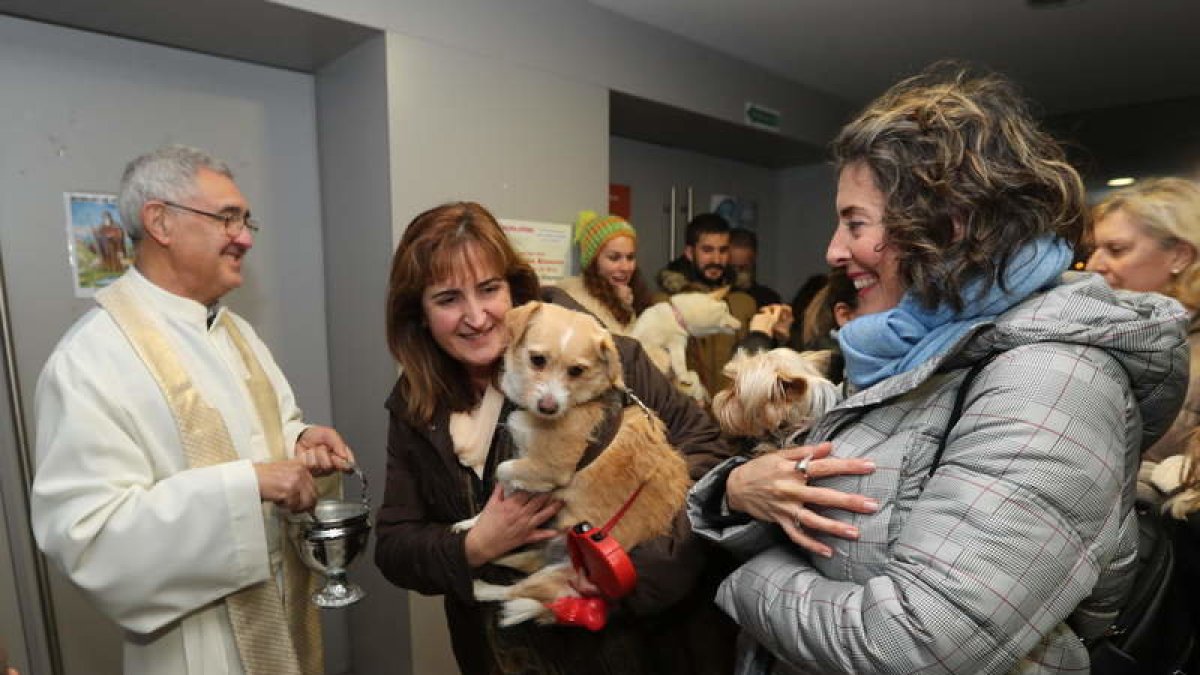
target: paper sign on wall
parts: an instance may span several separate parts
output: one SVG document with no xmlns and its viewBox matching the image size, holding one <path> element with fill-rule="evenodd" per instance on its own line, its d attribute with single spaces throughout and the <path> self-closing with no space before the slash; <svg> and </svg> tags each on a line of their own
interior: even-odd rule
<svg viewBox="0 0 1200 675">
<path fill-rule="evenodd" d="M 568 276 L 571 252 L 571 228 L 568 224 L 530 221 L 501 220 L 500 225 L 517 251 L 522 254 L 534 269 L 543 284 L 550 284 L 560 281 Z"/>
</svg>

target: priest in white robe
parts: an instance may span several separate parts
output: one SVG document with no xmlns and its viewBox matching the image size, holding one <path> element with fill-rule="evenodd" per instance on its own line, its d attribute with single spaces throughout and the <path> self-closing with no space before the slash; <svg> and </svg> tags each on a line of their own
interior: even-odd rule
<svg viewBox="0 0 1200 675">
<path fill-rule="evenodd" d="M 125 672 L 162 674 L 321 673 L 319 629 L 306 597 L 288 597 L 293 572 L 279 514 L 310 510 L 319 495 L 315 477 L 353 467 L 353 455 L 334 429 L 304 424 L 291 388 L 266 347 L 245 321 L 219 304 L 221 297 L 242 284 L 242 266 L 257 226 L 227 166 L 199 150 L 171 145 L 133 160 L 124 173 L 119 200 L 123 225 L 136 243 L 136 266 L 96 297 L 99 303 L 69 329 L 49 358 L 38 381 L 35 408 L 37 465 L 31 497 L 33 530 L 40 547 L 125 633 Z"/>
</svg>

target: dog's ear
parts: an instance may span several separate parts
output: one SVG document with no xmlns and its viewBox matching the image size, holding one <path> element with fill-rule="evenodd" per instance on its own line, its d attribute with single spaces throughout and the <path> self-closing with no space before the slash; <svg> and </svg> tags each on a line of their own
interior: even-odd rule
<svg viewBox="0 0 1200 675">
<path fill-rule="evenodd" d="M 531 301 L 519 306 L 511 308 L 505 315 L 505 323 L 508 334 L 508 347 L 518 344 L 523 337 L 534 313 L 541 308 L 542 303 L 538 301 Z"/>
<path fill-rule="evenodd" d="M 827 378 L 831 376 L 830 369 L 832 364 L 833 350 L 816 350 L 801 352 L 801 356 L 808 361 L 821 373 Z"/>
<path fill-rule="evenodd" d="M 730 289 L 730 286 L 723 286 L 711 292 L 707 295 L 717 300 L 724 300 Z"/>
<path fill-rule="evenodd" d="M 731 380 L 735 379 L 743 364 L 749 357 L 745 349 L 739 347 L 734 355 L 722 368 L 722 374 Z"/>
<path fill-rule="evenodd" d="M 791 373 L 780 372 L 778 375 L 779 382 L 788 400 L 796 400 L 804 396 L 810 387 L 810 383 L 808 377 Z"/>
<path fill-rule="evenodd" d="M 615 340 L 608 331 L 603 331 L 597 338 L 597 351 L 606 370 L 606 374 L 609 381 L 614 387 L 624 388 L 623 371 L 619 353 L 615 345 Z"/>
</svg>

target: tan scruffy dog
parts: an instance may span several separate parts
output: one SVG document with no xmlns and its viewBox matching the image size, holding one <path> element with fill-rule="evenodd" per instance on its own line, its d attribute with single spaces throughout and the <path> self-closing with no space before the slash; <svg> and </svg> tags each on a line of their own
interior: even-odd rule
<svg viewBox="0 0 1200 675">
<path fill-rule="evenodd" d="M 841 389 L 825 378 L 831 355 L 830 351 L 814 351 L 799 353 L 786 347 L 750 354 L 740 350 L 722 371 L 732 382 L 731 386 L 717 394 L 713 401 L 712 411 L 723 431 L 730 436 L 752 439 L 758 442 L 747 446 L 748 453 L 755 455 L 795 444 L 801 434 L 811 428 L 812 424 L 841 400 Z"/>
<path fill-rule="evenodd" d="M 703 337 L 719 333 L 732 333 L 741 327 L 740 321 L 730 313 L 728 306 L 724 300 L 729 288 L 723 287 L 709 293 L 686 292 L 673 295 L 669 299 L 646 308 L 637 318 L 629 334 L 642 344 L 652 362 L 675 383 L 681 391 L 702 403 L 708 403 L 709 394 L 701 383 L 697 373 L 686 367 L 686 352 L 688 336 Z"/>
<path fill-rule="evenodd" d="M 532 302 L 508 311 L 505 321 L 509 337 L 500 389 L 521 408 L 510 414 L 506 424 L 521 457 L 500 463 L 495 475 L 509 489 L 552 493 L 564 503 L 552 526 L 563 532 L 584 520 L 599 528 L 617 513 L 640 486 L 642 490 L 610 533 L 627 551 L 646 540 L 667 533 L 691 483 L 683 457 L 667 440 L 664 424 L 645 407 L 625 404 L 622 365 L 612 337 L 592 316 L 553 305 Z M 577 596 L 580 581 L 559 546 L 511 555 L 495 562 L 533 574 L 512 587 L 475 582 L 475 598 L 485 601 L 504 601 L 500 625 L 511 625 L 532 619 L 545 624 L 556 619 L 546 604 L 564 596 Z M 577 468 L 590 444 L 611 435 L 613 440 L 583 469 Z M 558 550 L 559 559 L 547 561 L 547 550 Z"/>
</svg>

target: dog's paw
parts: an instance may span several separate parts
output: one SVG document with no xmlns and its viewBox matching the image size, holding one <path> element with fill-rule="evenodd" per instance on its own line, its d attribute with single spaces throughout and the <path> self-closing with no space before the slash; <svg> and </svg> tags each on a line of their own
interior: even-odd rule
<svg viewBox="0 0 1200 675">
<path fill-rule="evenodd" d="M 506 495 L 519 491 L 537 493 L 553 491 L 557 486 L 549 481 L 533 479 L 521 472 L 520 460 L 508 460 L 498 465 L 496 471 L 496 479 L 504 485 Z"/>
<path fill-rule="evenodd" d="M 515 480 L 519 470 L 518 460 L 514 460 L 510 459 L 502 462 L 497 465 L 495 473 L 496 479 L 503 483 L 508 484 Z"/>
<path fill-rule="evenodd" d="M 474 527 L 479 518 L 479 514 L 474 517 L 453 523 L 450 528 L 452 533 L 459 533 L 467 531 Z"/>
<path fill-rule="evenodd" d="M 677 385 L 680 391 L 701 403 L 706 403 L 710 400 L 710 396 L 706 389 L 701 382 L 698 374 L 693 371 L 687 371 L 677 378 Z"/>
<path fill-rule="evenodd" d="M 496 469 L 496 479 L 504 485 L 506 489 L 506 494 L 520 490 L 534 491 L 528 486 L 533 482 L 526 475 L 527 472 L 522 470 L 526 463 L 519 459 L 511 459 L 500 463 Z"/>
<path fill-rule="evenodd" d="M 476 600 L 483 602 L 497 602 L 507 600 L 509 587 L 493 584 L 480 580 L 473 581 L 473 594 Z"/>
<path fill-rule="evenodd" d="M 499 625 L 503 627 L 510 627 L 527 621 L 534 620 L 542 624 L 555 622 L 554 614 L 542 602 L 529 598 L 516 598 L 505 602 L 500 613 Z"/>
<path fill-rule="evenodd" d="M 532 493 L 543 493 L 552 492 L 559 487 L 554 483 L 549 481 L 531 480 L 512 480 L 506 484 L 506 494 L 517 491 Z"/>
</svg>

